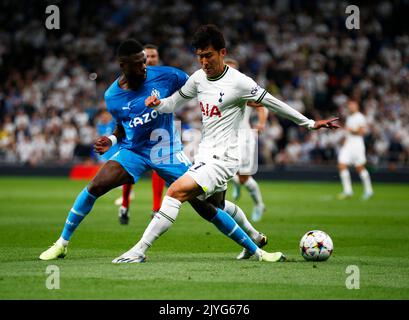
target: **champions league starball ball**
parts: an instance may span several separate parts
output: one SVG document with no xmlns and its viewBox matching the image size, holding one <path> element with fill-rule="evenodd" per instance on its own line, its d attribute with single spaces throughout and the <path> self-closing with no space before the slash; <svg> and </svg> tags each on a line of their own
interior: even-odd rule
<svg viewBox="0 0 409 320">
<path fill-rule="evenodd" d="M 300 252 L 303 257 L 308 261 L 324 261 L 328 259 L 331 255 L 333 251 L 333 244 L 332 240 L 328 234 L 323 231 L 317 230 L 313 230 L 307 232 L 302 238 L 300 242 Z"/>
</svg>

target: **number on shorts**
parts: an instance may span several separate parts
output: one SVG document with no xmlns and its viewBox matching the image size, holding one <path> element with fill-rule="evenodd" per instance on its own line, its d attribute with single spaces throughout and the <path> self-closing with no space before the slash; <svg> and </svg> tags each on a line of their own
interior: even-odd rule
<svg viewBox="0 0 409 320">
<path fill-rule="evenodd" d="M 201 162 L 199 162 L 199 164 L 193 167 L 193 170 L 197 170 L 199 168 L 205 165 L 205 163 Z"/>
</svg>

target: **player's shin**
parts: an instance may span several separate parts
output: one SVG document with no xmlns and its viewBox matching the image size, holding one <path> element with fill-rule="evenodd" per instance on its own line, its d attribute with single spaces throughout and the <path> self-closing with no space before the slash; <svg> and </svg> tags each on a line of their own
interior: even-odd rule
<svg viewBox="0 0 409 320">
<path fill-rule="evenodd" d="M 233 185 L 233 189 L 232 196 L 234 200 L 235 201 L 239 199 L 240 195 L 240 188 L 241 184 L 240 183 L 239 178 L 236 174 L 231 180 L 231 181 Z"/>
<path fill-rule="evenodd" d="M 89 193 L 89 192 L 86 186 L 77 197 L 72 208 L 69 213 L 60 238 L 57 242 L 62 245 L 67 246 L 70 239 L 72 235 L 78 226 L 85 217 L 91 210 L 97 198 L 97 197 Z"/>
<path fill-rule="evenodd" d="M 350 174 L 348 169 L 344 169 L 340 171 L 340 176 L 343 187 L 343 190 L 344 194 L 348 195 L 352 195 L 352 187 Z"/>
<path fill-rule="evenodd" d="M 158 238 L 170 228 L 177 217 L 182 203 L 178 200 L 169 196 L 165 196 L 163 200 L 162 205 L 159 211 L 153 218 L 146 229 L 141 239 L 130 251 L 133 251 L 137 253 L 145 254 L 145 253 L 157 238 Z"/>
<path fill-rule="evenodd" d="M 130 195 L 132 190 L 132 184 L 124 184 L 122 188 L 122 206 L 125 208 L 129 208 L 130 199 Z"/>
<path fill-rule="evenodd" d="M 152 173 L 152 182 L 153 200 L 153 204 L 152 211 L 154 212 L 159 211 L 159 210 L 161 206 L 162 196 L 165 185 L 165 181 L 154 171 Z"/>
<path fill-rule="evenodd" d="M 258 183 L 251 177 L 246 181 L 246 182 L 244 185 L 249 192 L 255 204 L 258 205 L 263 204 L 262 196 L 260 190 Z"/>
<path fill-rule="evenodd" d="M 245 214 L 240 207 L 229 201 L 225 200 L 225 204 L 224 209 L 236 222 L 250 237 L 253 241 L 258 242 L 259 240 L 260 234 L 252 225 L 248 220 Z"/>
<path fill-rule="evenodd" d="M 241 246 L 249 250 L 251 254 L 256 254 L 260 250 L 245 231 L 242 229 L 230 215 L 221 209 L 217 209 L 217 213 L 211 221 L 220 231 L 233 240 Z"/>
<path fill-rule="evenodd" d="M 367 170 L 366 169 L 362 169 L 364 170 L 361 170 L 360 174 L 359 174 L 364 187 L 364 191 L 365 195 L 372 195 L 373 193 L 373 191 L 370 176 Z"/>
</svg>

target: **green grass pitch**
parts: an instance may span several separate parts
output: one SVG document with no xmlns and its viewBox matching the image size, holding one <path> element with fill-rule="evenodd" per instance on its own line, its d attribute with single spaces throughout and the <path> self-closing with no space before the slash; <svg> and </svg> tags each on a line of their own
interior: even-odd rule
<svg viewBox="0 0 409 320">
<path fill-rule="evenodd" d="M 267 208 L 263 220 L 254 226 L 269 236 L 268 251 L 283 251 L 291 261 L 283 263 L 261 263 L 255 260 L 241 261 L 234 260 L 241 248 L 221 233 L 211 224 L 201 219 L 188 204 L 184 205 L 174 226 L 156 242 L 148 253 L 148 262 L 143 264 L 113 265 L 111 260 L 130 248 L 140 237 L 149 221 L 152 198 L 150 180 L 142 180 L 135 187 L 136 198 L 131 205 L 131 220 L 128 226 L 119 226 L 114 199 L 121 194 L 117 188 L 98 200 L 93 210 L 79 227 L 73 237 L 66 258 L 48 262 L 38 260 L 39 254 L 54 242 L 59 236 L 67 214 L 76 196 L 87 182 L 56 178 L 0 178 L 0 299 L 236 299 L 409 299 L 409 186 L 405 184 L 374 184 L 375 197 L 366 202 L 360 200 L 361 185 L 354 185 L 356 197 L 346 201 L 335 201 L 335 196 L 340 190 L 339 183 L 315 183 L 259 182 Z M 329 261 L 316 263 L 307 262 L 300 256 L 298 246 L 301 236 L 310 229 L 321 229 L 330 234 L 334 242 L 335 251 Z M 49 265 L 59 266 L 61 288 L 52 290 L 46 288 L 47 276 L 46 270 Z M 359 289 L 348 289 L 345 284 L 349 275 L 346 270 L 350 264 L 359 267 Z M 243 188 L 242 197 L 238 203 L 246 212 L 251 213 L 252 201 Z"/>
</svg>

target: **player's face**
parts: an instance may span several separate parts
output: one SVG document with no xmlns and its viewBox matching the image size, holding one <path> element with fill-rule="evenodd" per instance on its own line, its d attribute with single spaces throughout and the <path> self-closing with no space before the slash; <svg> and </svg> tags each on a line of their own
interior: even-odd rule
<svg viewBox="0 0 409 320">
<path fill-rule="evenodd" d="M 146 48 L 145 51 L 147 59 L 146 64 L 149 66 L 155 66 L 159 64 L 159 55 L 157 50 L 155 49 Z"/>
<path fill-rule="evenodd" d="M 196 49 L 196 54 L 200 63 L 201 67 L 208 77 L 213 78 L 211 77 L 216 77 L 222 73 L 224 69 L 224 57 L 227 53 L 225 48 L 218 51 L 213 48 L 213 46 L 210 46 L 204 49 Z"/>
<path fill-rule="evenodd" d="M 126 56 L 119 57 L 119 61 L 120 67 L 128 83 L 131 88 L 137 88 L 143 82 L 146 77 L 146 55 L 144 51 L 139 53 Z"/>
<path fill-rule="evenodd" d="M 348 108 L 350 113 L 354 113 L 358 111 L 359 109 L 359 107 L 357 103 L 353 101 L 349 101 L 348 104 Z"/>
</svg>

